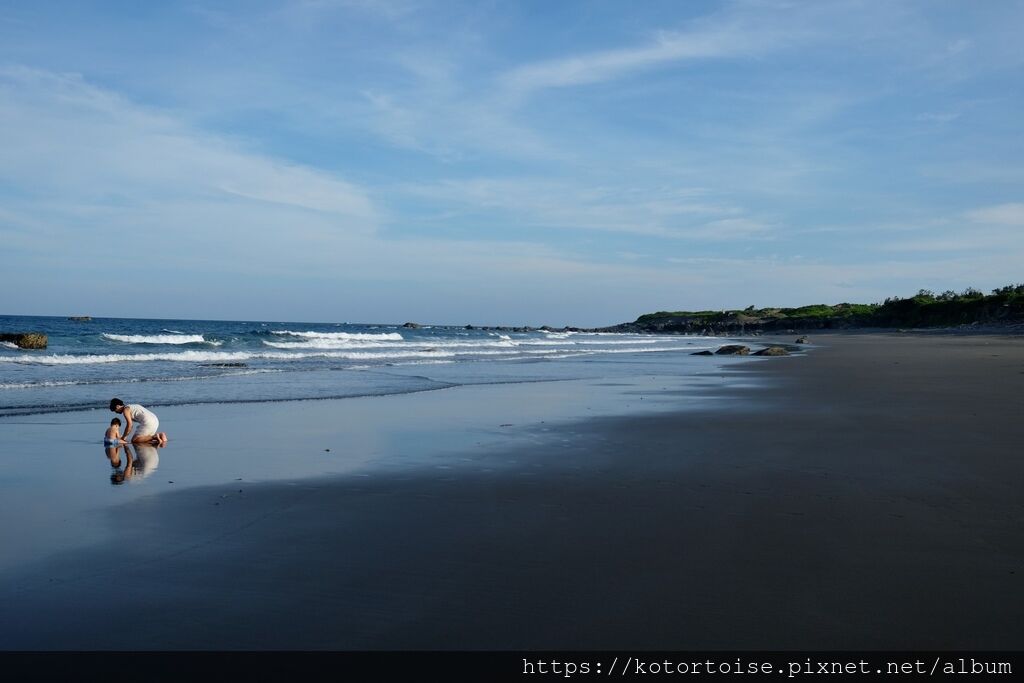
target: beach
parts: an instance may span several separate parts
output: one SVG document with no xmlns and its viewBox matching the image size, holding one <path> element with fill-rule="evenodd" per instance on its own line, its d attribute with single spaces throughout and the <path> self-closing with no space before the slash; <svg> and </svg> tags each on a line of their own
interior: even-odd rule
<svg viewBox="0 0 1024 683">
<path fill-rule="evenodd" d="M 88 412 L 0 419 L 0 446 L 21 464 L 0 477 L 8 502 L 23 512 L 8 526 L 0 603 L 0 648 L 33 650 L 296 649 L 670 649 L 1018 649 L 1021 639 L 1024 497 L 1020 445 L 1024 440 L 1024 344 L 1019 336 L 879 333 L 817 335 L 808 354 L 742 361 L 712 358 L 703 374 L 674 376 L 666 363 L 627 376 L 458 387 L 392 396 L 163 408 L 159 414 L 172 439 L 147 479 L 112 488 L 100 447 L 88 444 L 90 487 L 127 492 L 98 504 L 71 462 L 67 477 L 48 471 L 106 416 Z"/>
</svg>

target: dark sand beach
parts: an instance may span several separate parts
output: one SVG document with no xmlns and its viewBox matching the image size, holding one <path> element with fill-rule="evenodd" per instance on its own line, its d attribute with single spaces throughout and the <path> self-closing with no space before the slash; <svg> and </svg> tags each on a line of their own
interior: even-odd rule
<svg viewBox="0 0 1024 683">
<path fill-rule="evenodd" d="M 450 430 L 452 451 L 475 466 L 392 467 L 242 486 L 235 482 L 137 497 L 95 516 L 96 539 L 10 567 L 3 573 L 0 644 L 12 649 L 1017 649 L 1024 635 L 1019 619 L 1024 610 L 1024 458 L 1024 339 L 994 336 L 864 334 L 817 336 L 812 354 L 725 366 L 722 372 L 746 381 L 701 389 L 706 400 L 685 405 L 686 387 L 651 387 L 645 398 L 660 401 L 661 410 L 540 425 L 542 410 L 508 429 L 515 437 L 481 446 L 441 409 L 430 420 L 439 434 Z M 281 445 L 255 425 L 235 437 L 253 454 Z M 308 403 L 284 403 L 251 409 L 289 417 Z M 320 422 L 317 436 L 341 438 Z M 295 443 L 310 438 L 295 424 Z"/>
</svg>

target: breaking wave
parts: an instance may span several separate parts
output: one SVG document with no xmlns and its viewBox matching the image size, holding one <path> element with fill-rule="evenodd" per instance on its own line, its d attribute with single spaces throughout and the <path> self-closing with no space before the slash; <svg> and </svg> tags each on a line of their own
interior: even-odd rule
<svg viewBox="0 0 1024 683">
<path fill-rule="evenodd" d="M 215 346 L 219 346 L 223 343 L 219 341 L 209 341 L 205 339 L 203 335 L 178 334 L 156 335 L 124 335 L 108 333 L 103 333 L 102 336 L 107 340 L 124 343 L 139 344 L 175 345 L 188 344 L 198 344 L 203 343 Z"/>
<path fill-rule="evenodd" d="M 286 336 L 291 336 L 306 339 L 325 339 L 342 340 L 365 341 L 403 341 L 404 339 L 399 333 L 356 333 L 334 332 L 298 331 L 284 330 L 274 330 L 271 334 Z"/>
</svg>

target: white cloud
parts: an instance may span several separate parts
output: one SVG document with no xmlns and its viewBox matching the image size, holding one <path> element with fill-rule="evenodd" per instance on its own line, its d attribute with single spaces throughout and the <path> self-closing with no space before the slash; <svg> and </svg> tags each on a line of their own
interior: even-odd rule
<svg viewBox="0 0 1024 683">
<path fill-rule="evenodd" d="M 841 4 L 797 5 L 773 2 L 731 2 L 719 11 L 688 22 L 682 30 L 658 30 L 646 41 L 634 46 L 592 51 L 524 64 L 501 75 L 500 84 L 508 92 L 520 95 L 543 89 L 585 85 L 618 79 L 641 71 L 697 60 L 747 58 L 819 40 L 836 40 L 839 21 L 849 30 L 849 14 L 858 17 L 862 11 Z M 823 26 L 828 26 L 829 32 L 822 31 Z"/>
<path fill-rule="evenodd" d="M 719 241 L 768 236 L 770 224 L 746 216 L 743 209 L 716 198 L 706 189 L 680 187 L 598 186 L 570 180 L 532 178 L 514 179 L 477 178 L 470 180 L 449 180 L 433 183 L 403 185 L 400 191 L 444 207 L 444 221 L 455 215 L 476 216 L 493 223 L 497 217 L 518 226 L 614 232 L 677 239 Z"/>
<path fill-rule="evenodd" d="M 1024 227 L 1024 203 L 1007 203 L 1003 204 L 985 207 L 966 212 L 965 216 L 971 221 L 979 223 Z"/>
<path fill-rule="evenodd" d="M 331 174 L 274 159 L 249 150 L 236 142 L 200 131 L 167 114 L 142 107 L 86 82 L 82 77 L 23 68 L 0 69 L 0 145 L 5 150 L 0 160 L 0 176 L 9 184 L 36 195 L 46 194 L 62 203 L 92 203 L 140 208 L 145 203 L 189 199 L 236 201 L 243 199 L 325 213 L 340 230 L 372 231 L 377 220 L 376 212 L 366 191 Z"/>
<path fill-rule="evenodd" d="M 520 66 L 503 75 L 501 80 L 504 87 L 516 93 L 522 93 L 541 89 L 581 85 L 610 80 L 637 70 L 651 68 L 683 60 L 748 54 L 760 46 L 761 41 L 751 41 L 750 37 L 729 29 L 718 29 L 710 31 L 690 33 L 660 33 L 649 43 L 635 47 L 594 52 Z"/>
<path fill-rule="evenodd" d="M 1018 254 L 1024 259 L 1024 203 L 1005 203 L 966 211 L 961 214 L 961 219 L 957 221 L 946 220 L 933 222 L 930 228 L 913 240 L 903 240 L 882 244 L 881 248 L 886 251 L 903 252 L 945 252 Z"/>
</svg>

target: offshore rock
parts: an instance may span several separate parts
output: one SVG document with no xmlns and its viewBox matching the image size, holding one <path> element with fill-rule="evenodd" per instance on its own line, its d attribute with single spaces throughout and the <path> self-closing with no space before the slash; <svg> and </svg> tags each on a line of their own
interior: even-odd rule
<svg viewBox="0 0 1024 683">
<path fill-rule="evenodd" d="M 753 354 L 759 356 L 786 356 L 790 354 L 785 348 L 778 346 L 772 346 L 758 351 Z"/>
<path fill-rule="evenodd" d="M 713 356 L 714 354 L 712 351 L 708 350 L 701 350 L 703 351 L 699 351 L 691 353 L 690 355 L 701 356 Z"/>
<path fill-rule="evenodd" d="M 750 351 L 749 347 L 742 345 L 724 345 L 715 352 L 718 355 L 748 355 Z"/>
<path fill-rule="evenodd" d="M 10 342 L 23 349 L 43 349 L 47 348 L 48 340 L 46 334 L 30 332 L 31 333 L 0 333 L 0 341 Z"/>
<path fill-rule="evenodd" d="M 411 322 L 407 322 L 402 325 L 403 328 L 412 329 L 420 329 L 421 325 L 417 323 Z"/>
</svg>

